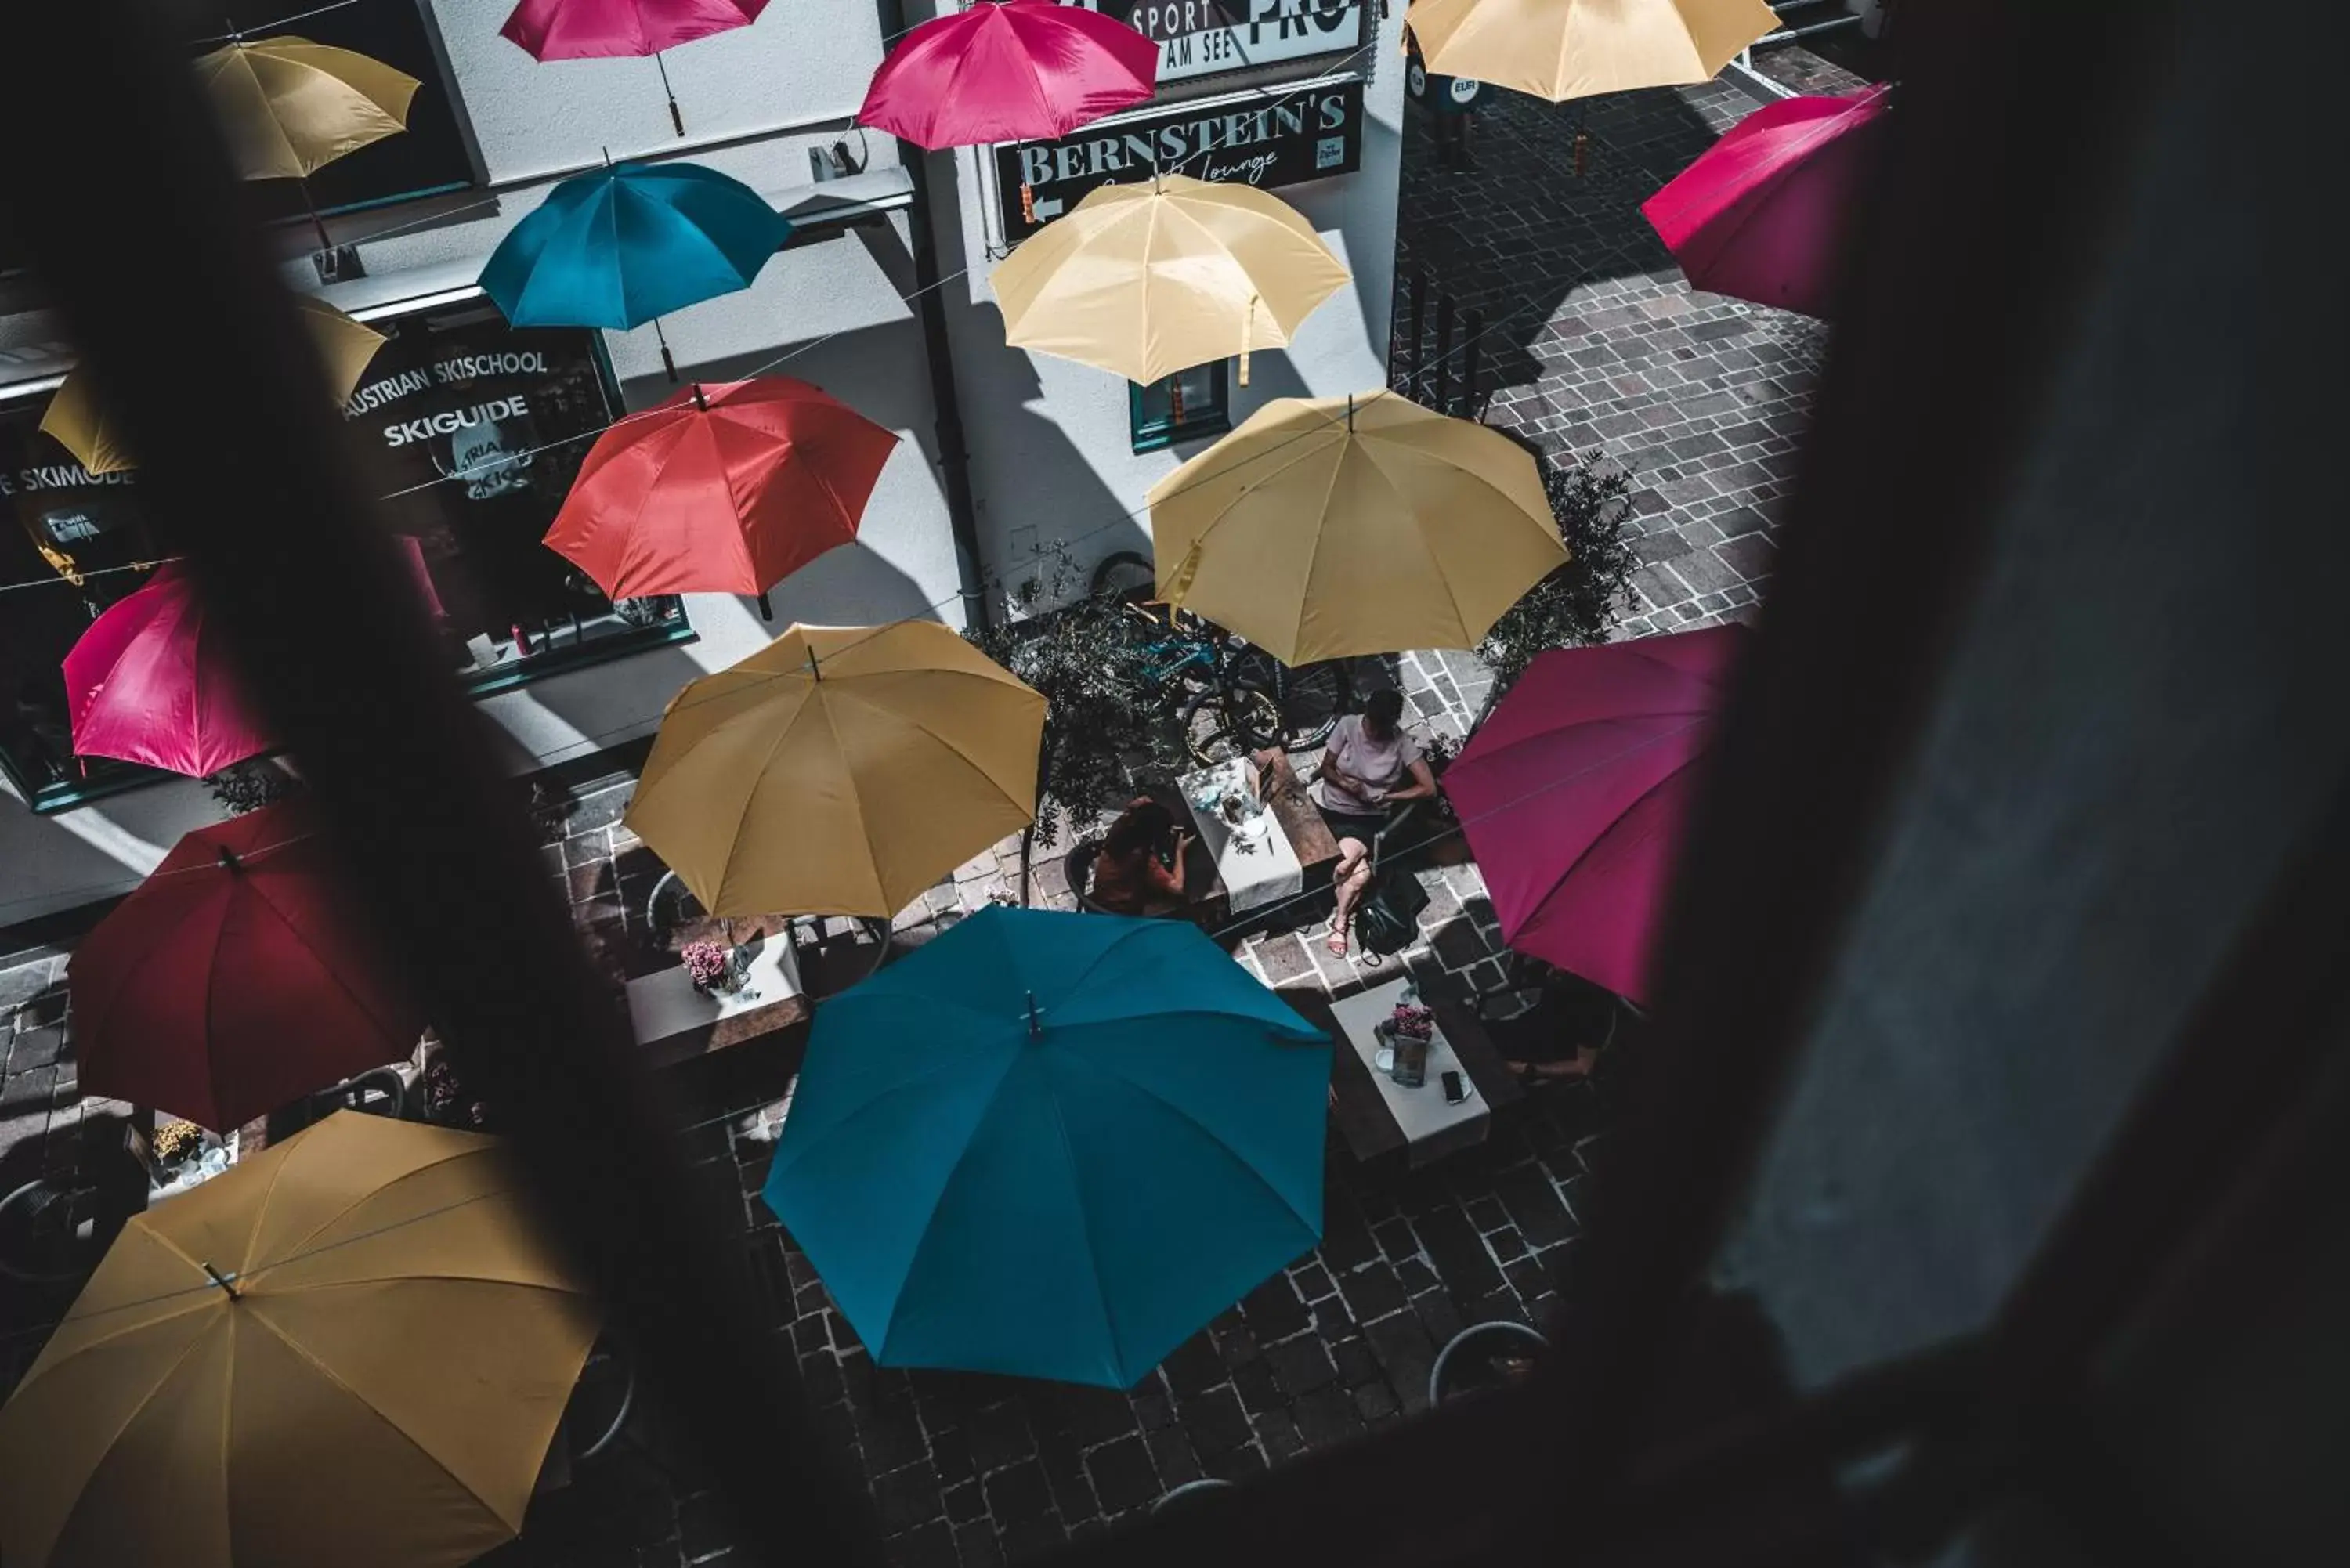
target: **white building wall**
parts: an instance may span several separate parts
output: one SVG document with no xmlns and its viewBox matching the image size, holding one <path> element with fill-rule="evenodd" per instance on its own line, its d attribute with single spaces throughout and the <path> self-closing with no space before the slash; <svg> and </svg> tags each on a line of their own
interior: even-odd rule
<svg viewBox="0 0 2350 1568">
<path fill-rule="evenodd" d="M 1131 451 L 1128 383 L 1109 372 L 1008 347 L 989 280 L 988 237 L 998 233 L 991 150 L 957 153 L 950 212 L 944 174 L 935 181 L 943 273 L 970 268 L 961 287 L 949 287 L 951 328 L 972 453 L 982 556 L 993 575 L 1009 587 L 1037 573 L 1039 555 L 1060 544 L 1085 565 L 1118 550 L 1150 551 L 1145 495 L 1152 484 L 1205 445 L 1197 441 L 1139 455 Z M 1287 350 L 1259 350 L 1252 356 L 1252 385 L 1232 387 L 1233 424 L 1272 398 L 1369 391 L 1386 386 L 1404 103 L 1401 5 L 1379 17 L 1373 6 L 1374 40 L 1358 53 L 1291 67 L 1291 78 L 1347 70 L 1367 77 L 1359 171 L 1274 189 L 1273 193 L 1302 212 L 1354 274 L 1354 281 L 1309 316 Z"/>
</svg>

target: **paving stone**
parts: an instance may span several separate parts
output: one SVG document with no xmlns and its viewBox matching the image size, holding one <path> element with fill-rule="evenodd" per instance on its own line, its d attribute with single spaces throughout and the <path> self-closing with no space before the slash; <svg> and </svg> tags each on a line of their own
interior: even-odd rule
<svg viewBox="0 0 2350 1568">
<path fill-rule="evenodd" d="M 1260 1345 L 1270 1345 L 1309 1326 L 1310 1317 L 1286 1276 L 1277 1273 L 1248 1293 L 1243 1300 L 1243 1313 Z"/>
<path fill-rule="evenodd" d="M 1285 1398 L 1284 1388 L 1275 1375 L 1272 1359 L 1261 1358 L 1233 1370 L 1232 1386 L 1244 1409 L 1253 1416 L 1281 1407 Z"/>
<path fill-rule="evenodd" d="M 1337 1288 L 1329 1272 L 1319 1262 L 1293 1270 L 1290 1275 L 1300 1298 L 1310 1303 L 1320 1300 L 1335 1292 Z"/>
<path fill-rule="evenodd" d="M 1103 1511 L 1115 1514 L 1153 1501 L 1162 1490 L 1149 1449 L 1139 1433 L 1094 1449 L 1087 1455 L 1087 1465 Z"/>
<path fill-rule="evenodd" d="M 1410 1409 L 1424 1405 L 1427 1384 L 1438 1347 L 1419 1315 L 1401 1314 L 1366 1325 L 1365 1335 L 1389 1384 Z"/>
<path fill-rule="evenodd" d="M 1163 1361 L 1159 1369 L 1179 1399 L 1204 1390 L 1224 1381 L 1228 1374 L 1209 1336 L 1203 1333 L 1186 1340 Z"/>
<path fill-rule="evenodd" d="M 1170 1428 L 1148 1432 L 1145 1437 L 1156 1468 L 1163 1485 L 1170 1489 L 1201 1479 L 1205 1473 L 1190 1439 L 1180 1429 Z"/>
<path fill-rule="evenodd" d="M 1384 1383 L 1374 1382 L 1358 1386 L 1352 1390 L 1357 1409 L 1367 1423 L 1399 1414 L 1401 1407 L 1394 1390 Z"/>
<path fill-rule="evenodd" d="M 915 1463 L 880 1476 L 874 1483 L 874 1499 L 884 1535 L 895 1535 L 936 1519 L 943 1524 L 944 1507 L 936 1472 L 928 1463 Z"/>
<path fill-rule="evenodd" d="M 886 1543 L 887 1552 L 895 1568 L 956 1568 L 960 1559 L 955 1541 L 950 1527 L 942 1519 L 910 1532 Z M 704 1564 L 697 1563 L 694 1568 L 704 1568 Z"/>
<path fill-rule="evenodd" d="M 974 1411 L 966 1428 L 973 1466 L 983 1475 L 1033 1457 L 1036 1449 L 1024 1406 L 1012 1400 Z"/>
<path fill-rule="evenodd" d="M 1270 1463 L 1278 1464 L 1305 1451 L 1305 1444 L 1295 1420 L 1286 1411 L 1271 1411 L 1253 1418 L 1260 1445 Z"/>
<path fill-rule="evenodd" d="M 986 1504 L 980 1483 L 975 1479 L 947 1488 L 941 1495 L 942 1507 L 946 1519 L 958 1525 L 986 1517 Z"/>
<path fill-rule="evenodd" d="M 1317 1388 L 1336 1380 L 1337 1374 L 1327 1347 L 1321 1337 L 1302 1336 L 1269 1349 L 1266 1357 L 1282 1391 L 1293 1397 Z"/>
<path fill-rule="evenodd" d="M 18 1029 L 7 1044 L 5 1054 L 6 1071 L 12 1075 L 55 1064 L 65 1047 L 66 1032 L 60 1024 L 41 1027 Z"/>
<path fill-rule="evenodd" d="M 990 1512 L 999 1526 L 1007 1531 L 1020 1524 L 1051 1517 L 1054 1504 L 1041 1462 L 1031 1459 L 983 1476 L 982 1485 Z"/>
<path fill-rule="evenodd" d="M 1459 1209 L 1449 1207 L 1437 1210 L 1416 1220 L 1414 1227 L 1440 1274 L 1453 1292 L 1481 1294 L 1501 1288 L 1500 1273 L 1479 1237 Z"/>
<path fill-rule="evenodd" d="M 1358 1336 L 1340 1343 L 1332 1348 L 1340 1383 L 1351 1387 L 1379 1378 L 1381 1375 L 1379 1365 L 1366 1338 Z"/>
<path fill-rule="evenodd" d="M 993 1521 L 983 1519 L 957 1525 L 954 1531 L 954 1542 L 962 1568 L 998 1568 L 1005 1560 L 1002 1543 Z"/>
<path fill-rule="evenodd" d="M 1249 1439 L 1251 1428 L 1236 1394 L 1230 1385 L 1179 1399 L 1178 1423 L 1203 1460 L 1211 1460 Z"/>
</svg>

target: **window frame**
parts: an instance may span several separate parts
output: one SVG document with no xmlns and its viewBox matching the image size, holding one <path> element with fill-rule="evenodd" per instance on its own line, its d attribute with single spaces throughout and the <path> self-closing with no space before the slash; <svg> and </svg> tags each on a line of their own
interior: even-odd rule
<svg viewBox="0 0 2350 1568">
<path fill-rule="evenodd" d="M 1233 427 L 1232 402 L 1232 362 L 1228 359 L 1221 359 L 1175 374 L 1180 376 L 1203 368 L 1212 376 L 1212 399 L 1215 413 L 1194 423 L 1177 424 L 1170 419 L 1147 421 L 1142 400 L 1149 387 L 1140 383 L 1128 382 L 1130 450 L 1137 455 L 1158 452 L 1183 442 L 1211 439 L 1229 432 Z"/>
<path fill-rule="evenodd" d="M 543 652 L 460 678 L 466 697 L 476 702 L 549 679 L 669 647 L 697 641 L 700 635 L 688 614 L 681 613 L 674 622 L 661 626 L 635 628 L 567 649 Z M 203 783 L 201 779 L 127 763 L 114 777 L 33 787 L 4 748 L 0 750 L 0 776 L 35 815 L 52 815 L 130 792 L 175 781 Z M 590 358 L 608 409 L 616 419 L 625 416 L 627 407 L 604 331 L 581 327 L 588 335 Z M 412 314 L 473 308 L 481 302 L 469 300 Z M 395 319 L 397 313 L 370 319 Z"/>
</svg>

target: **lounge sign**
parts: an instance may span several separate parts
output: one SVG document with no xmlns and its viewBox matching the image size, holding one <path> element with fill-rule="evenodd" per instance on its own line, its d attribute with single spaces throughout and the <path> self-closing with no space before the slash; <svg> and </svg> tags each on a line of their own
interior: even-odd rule
<svg viewBox="0 0 2350 1568">
<path fill-rule="evenodd" d="M 1268 188 L 1354 171 L 1360 164 L 1363 81 L 1354 77 L 1284 91 L 1175 107 L 1085 130 L 1062 140 L 998 146 L 996 159 L 1006 244 L 1018 244 L 1103 184 L 1145 181 L 1157 171 L 1215 182 L 1237 181 Z"/>
<path fill-rule="evenodd" d="M 1350 50 L 1365 42 L 1363 0 L 1075 0 L 1079 4 L 1123 20 L 1160 46 L 1159 81 L 1164 83 Z"/>
</svg>

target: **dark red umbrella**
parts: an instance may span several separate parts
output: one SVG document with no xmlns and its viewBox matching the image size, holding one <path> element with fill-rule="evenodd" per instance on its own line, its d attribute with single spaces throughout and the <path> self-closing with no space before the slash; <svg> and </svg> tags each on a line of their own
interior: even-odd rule
<svg viewBox="0 0 2350 1568">
<path fill-rule="evenodd" d="M 88 628 L 64 659 L 63 669 L 74 752 L 80 755 L 111 757 L 200 777 L 271 749 L 274 741 L 234 686 L 215 643 L 207 639 L 204 607 L 192 584 L 175 564 L 166 563 L 145 585 L 107 609 Z"/>
<path fill-rule="evenodd" d="M 163 1109 L 223 1132 L 413 1050 L 423 1022 L 350 921 L 317 819 L 298 797 L 185 835 L 146 881 L 94 929 L 74 952 L 68 973 L 81 1091 Z"/>
<path fill-rule="evenodd" d="M 1781 99 L 1750 114 L 1642 205 L 1642 212 L 1678 259 L 1693 287 L 1819 317 L 1826 316 L 1846 221 L 1883 130 L 1888 88 L 1879 86 L 1844 97 L 1805 96 Z"/>
<path fill-rule="evenodd" d="M 1545 652 L 1536 658 L 1448 768 L 1441 786 L 1461 817 L 1507 943 L 1634 1000 L 1649 1001 L 1654 941 L 1700 761 L 1710 743 L 1729 671 L 1749 634 L 1731 626 Z"/>
<path fill-rule="evenodd" d="M 592 447 L 544 543 L 586 571 L 611 598 L 688 592 L 761 594 L 821 553 L 854 539 L 867 501 L 899 437 L 807 383 L 780 376 L 693 385 L 611 427 Z"/>
<path fill-rule="evenodd" d="M 1050 0 L 983 0 L 965 10 L 936 18 L 914 28 L 878 69 L 858 117 L 858 123 L 885 130 L 930 149 L 1058 138 L 1110 112 L 1150 100 L 1155 91 L 1159 46 L 1126 23 L 1090 9 Z"/>
</svg>

